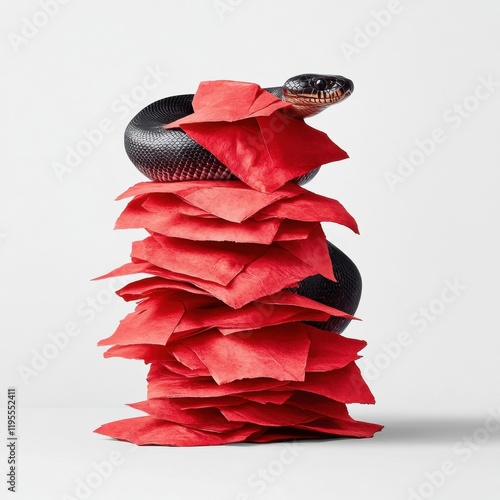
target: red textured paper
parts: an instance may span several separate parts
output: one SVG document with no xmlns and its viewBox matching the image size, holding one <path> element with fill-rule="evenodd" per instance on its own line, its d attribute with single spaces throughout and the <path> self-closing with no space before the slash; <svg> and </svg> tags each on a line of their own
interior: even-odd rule
<svg viewBox="0 0 500 500">
<path fill-rule="evenodd" d="M 215 81 L 202 83 L 194 97 L 193 104 L 194 113 L 169 124 L 165 128 L 182 128 L 190 137 L 212 153 L 240 179 L 253 188 L 265 192 L 272 192 L 294 178 L 302 175 L 323 164 L 348 158 L 347 154 L 329 139 L 327 135 L 305 124 L 303 120 L 285 115 L 287 104 L 263 90 L 258 85 L 236 82 Z"/>
<path fill-rule="evenodd" d="M 131 261 L 100 278 L 145 273 L 116 292 L 123 300 L 137 302 L 135 309 L 120 322 L 112 334 L 98 343 L 108 348 L 103 356 L 140 360 L 149 365 L 146 400 L 129 405 L 147 415 L 108 423 L 95 430 L 100 434 L 140 445 L 152 444 L 178 446 L 218 445 L 244 441 L 261 443 L 289 439 L 323 438 L 327 436 L 372 437 L 382 426 L 355 420 L 348 415 L 347 403 L 373 404 L 375 400 L 355 363 L 366 342 L 319 329 L 308 322 L 324 322 L 332 316 L 356 319 L 342 311 L 292 292 L 300 280 L 318 274 L 335 281 L 321 222 L 333 222 L 358 233 L 356 221 L 339 202 L 316 194 L 288 181 L 322 163 L 346 157 L 324 134 L 285 114 L 289 106 L 254 84 L 219 82 L 215 94 L 213 82 L 202 83 L 193 101 L 195 113 L 170 126 L 180 126 L 221 160 L 242 180 L 234 181 L 142 182 L 128 189 L 119 199 L 131 198 L 117 221 L 116 229 L 144 228 L 148 236 L 132 244 Z"/>
</svg>

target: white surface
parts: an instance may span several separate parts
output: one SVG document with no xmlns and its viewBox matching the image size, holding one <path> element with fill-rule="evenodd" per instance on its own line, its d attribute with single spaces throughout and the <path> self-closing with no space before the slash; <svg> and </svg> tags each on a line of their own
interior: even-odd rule
<svg viewBox="0 0 500 500">
<path fill-rule="evenodd" d="M 349 153 L 351 159 L 325 167 L 308 188 L 341 201 L 359 221 L 361 236 L 327 224 L 327 236 L 355 260 L 364 277 L 364 293 L 358 314 L 364 321 L 351 325 L 345 334 L 369 341 L 361 364 L 378 405 L 362 409 L 364 418 L 388 426 L 375 440 L 308 443 L 299 458 L 259 498 L 306 498 L 312 490 L 317 498 L 401 499 L 450 454 L 453 443 L 482 423 L 490 411 L 500 407 L 498 360 L 500 341 L 497 329 L 499 176 L 498 126 L 500 86 L 483 81 L 500 82 L 498 59 L 500 6 L 495 0 L 419 2 L 295 0 L 98 1 L 73 2 L 64 5 L 23 43 L 18 39 L 27 20 L 45 21 L 38 1 L 10 2 L 2 7 L 0 23 L 2 63 L 1 124 L 3 162 L 0 187 L 0 257 L 2 320 L 1 381 L 18 387 L 22 432 L 19 498 L 59 498 L 71 490 L 74 477 L 91 470 L 89 464 L 116 449 L 128 454 L 129 446 L 93 436 L 91 430 L 106 421 L 131 415 L 124 404 L 144 399 L 146 367 L 139 362 L 103 358 L 96 341 L 110 335 L 131 307 L 112 297 L 109 283 L 89 281 L 127 261 L 131 244 L 142 232 L 113 232 L 114 221 L 125 205 L 112 200 L 129 186 L 144 179 L 129 162 L 122 145 L 123 129 L 135 113 L 148 103 L 166 96 L 195 91 L 199 81 L 228 78 L 273 86 L 300 72 L 338 73 L 354 80 L 356 88 L 350 100 L 310 120 Z M 133 456 L 91 498 L 121 498 L 120 494 L 144 498 L 236 498 L 244 490 L 248 475 L 274 458 L 281 445 L 178 450 L 144 447 Z M 433 497 L 444 498 L 498 498 L 500 454 L 492 439 Z M 440 142 L 426 160 L 391 191 L 384 174 L 397 172 L 400 155 L 407 159 L 437 127 Z M 103 124 L 108 133 L 81 163 L 59 179 L 52 168 L 93 129 Z M 52 407 L 116 408 L 112 411 L 86 410 L 54 414 Z M 464 104 L 475 109 L 463 118 L 454 106 Z M 69 339 L 62 349 L 51 347 L 55 337 Z M 346 56 L 347 45 L 363 42 L 365 46 Z M 432 319 L 423 319 L 421 307 L 436 310 Z M 404 346 L 393 344 L 403 332 Z M 390 19 L 379 12 L 393 9 Z M 447 283 L 461 285 L 454 293 Z M 362 42 L 360 30 L 371 34 Z M 415 415 L 408 421 L 398 415 Z M 444 418 L 449 425 L 434 424 Z M 466 420 L 472 411 L 476 420 Z"/>
<path fill-rule="evenodd" d="M 500 453 L 500 432 L 493 432 L 483 444 L 456 445 L 484 425 L 485 415 L 468 413 L 459 417 L 394 414 L 385 418 L 377 415 L 388 427 L 372 439 L 358 440 L 354 439 L 328 440 L 261 445 L 238 444 L 215 447 L 177 448 L 151 446 L 141 447 L 109 439 L 90 432 L 101 423 L 123 416 L 123 409 L 27 409 L 20 413 L 22 424 L 20 428 L 18 492 L 13 498 L 25 500 L 65 500 L 88 497 L 94 500 L 119 498 L 153 500 L 169 498 L 180 500 L 202 499 L 207 500 L 326 500 L 407 499 L 433 476 L 438 482 L 443 463 L 451 462 L 451 472 L 434 490 L 424 486 L 423 493 L 432 492 L 431 497 L 450 500 L 475 498 L 492 500 L 499 498 L 498 458 Z M 113 468 L 102 463 L 114 461 Z M 87 491 L 81 483 L 91 486 Z"/>
</svg>

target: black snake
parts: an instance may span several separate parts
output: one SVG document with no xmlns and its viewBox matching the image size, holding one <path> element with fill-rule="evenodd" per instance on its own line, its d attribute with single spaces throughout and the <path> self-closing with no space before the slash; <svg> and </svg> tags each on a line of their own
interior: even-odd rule
<svg viewBox="0 0 500 500">
<path fill-rule="evenodd" d="M 164 98 L 149 105 L 137 114 L 128 125 L 125 132 L 125 149 L 132 163 L 145 175 L 152 180 L 162 182 L 196 180 L 234 180 L 238 179 L 214 155 L 199 145 L 179 128 L 165 129 L 165 125 L 194 112 L 192 105 L 193 95 L 187 94 Z M 291 104 L 284 112 L 298 120 L 318 113 L 330 105 L 341 101 L 351 94 L 354 88 L 352 80 L 340 76 L 309 74 L 303 74 L 288 79 L 283 86 L 264 89 L 272 94 Z M 360 300 L 362 283 L 360 274 L 354 263 L 342 252 L 328 241 L 329 252 L 337 282 L 333 282 L 320 275 L 312 276 L 301 281 L 294 292 L 353 315 Z M 320 328 L 339 333 L 343 331 L 350 320 L 332 316 L 328 321 L 311 323 Z M 319 167 L 293 181 L 304 184 L 317 174 Z"/>
</svg>

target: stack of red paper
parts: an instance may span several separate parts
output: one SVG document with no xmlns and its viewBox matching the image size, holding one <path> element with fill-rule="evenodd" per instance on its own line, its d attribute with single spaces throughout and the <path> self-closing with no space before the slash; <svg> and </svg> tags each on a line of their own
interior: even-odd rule
<svg viewBox="0 0 500 500">
<path fill-rule="evenodd" d="M 287 170 L 289 158 L 280 163 L 279 181 L 268 173 L 258 176 L 259 168 L 236 173 L 243 181 L 197 181 L 170 183 L 144 182 L 129 189 L 121 198 L 132 198 L 117 222 L 116 228 L 145 228 L 150 236 L 133 244 L 131 261 L 103 277 L 142 273 L 150 276 L 126 285 L 117 293 L 127 301 L 138 301 L 135 311 L 122 320 L 113 335 L 98 344 L 111 346 L 104 356 L 140 359 L 150 365 L 147 400 L 130 405 L 148 415 L 105 424 L 95 431 L 108 436 L 137 443 L 183 446 L 220 444 L 245 441 L 264 442 L 293 438 L 336 436 L 371 437 L 382 426 L 353 420 L 347 413 L 346 403 L 375 403 L 355 363 L 365 342 L 348 338 L 310 326 L 303 321 L 326 321 L 331 315 L 350 318 L 346 313 L 288 291 L 304 278 L 318 274 L 335 280 L 320 220 L 338 223 L 357 231 L 356 223 L 339 202 L 312 193 L 288 180 L 307 171 L 303 168 Z M 222 122 L 208 128 L 219 144 L 233 143 L 235 130 L 244 122 L 247 129 L 255 118 L 237 116 L 235 123 Z M 240 151 L 229 154 L 233 160 L 245 151 L 245 140 L 242 132 L 236 140 Z M 294 164 L 316 165 L 306 152 L 306 161 L 298 154 Z M 276 154 L 257 161 L 276 163 Z M 268 155 L 270 148 L 256 149 Z"/>
</svg>

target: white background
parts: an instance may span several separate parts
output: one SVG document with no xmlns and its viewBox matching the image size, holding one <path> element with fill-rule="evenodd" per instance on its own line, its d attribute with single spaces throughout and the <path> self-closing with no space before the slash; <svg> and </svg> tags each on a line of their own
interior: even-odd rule
<svg viewBox="0 0 500 500">
<path fill-rule="evenodd" d="M 500 4 L 494 0 L 386 1 L 265 0 L 127 1 L 70 0 L 63 5 L 46 0 L 51 18 L 36 1 L 7 2 L 0 17 L 1 85 L 2 181 L 0 185 L 0 250 L 2 322 L 1 391 L 17 386 L 19 405 L 19 470 L 17 499 L 104 498 L 185 499 L 408 499 L 413 488 L 421 498 L 500 498 L 500 431 L 484 429 L 500 411 L 498 304 L 498 229 L 500 70 Z M 356 262 L 364 278 L 364 293 L 358 315 L 364 320 L 351 325 L 345 335 L 369 341 L 360 364 L 378 403 L 373 407 L 351 407 L 352 415 L 387 426 L 372 440 L 330 440 L 298 444 L 285 456 L 285 444 L 179 449 L 135 446 L 106 439 L 91 432 L 102 423 L 138 414 L 123 405 L 145 399 L 147 367 L 137 361 L 103 358 L 97 341 L 110 335 L 131 306 L 111 296 L 110 283 L 89 281 L 127 261 L 131 242 L 143 233 L 113 231 L 114 222 L 125 203 L 112 201 L 128 187 L 145 179 L 130 163 L 123 149 L 123 130 L 133 115 L 150 102 L 171 95 L 194 92 L 200 80 L 235 79 L 277 87 L 292 75 L 307 72 L 345 75 L 356 83 L 353 97 L 308 122 L 326 132 L 351 158 L 325 167 L 307 188 L 341 201 L 359 222 L 361 236 L 327 224 L 326 234 Z M 106 131 L 77 166 L 62 171 L 68 152 L 104 122 Z M 93 464 L 108 460 L 111 453 L 121 454 L 109 477 L 96 476 Z M 450 475 L 431 474 L 450 461 Z M 90 478 L 91 490 L 77 490 L 78 482 Z M 416 164 L 412 170 L 400 170 L 403 158 Z M 418 142 L 426 145 L 428 154 L 418 153 Z M 391 188 L 387 172 L 399 176 Z M 54 338 L 68 340 L 54 349 Z M 441 142 L 430 144 L 433 133 Z"/>
</svg>

